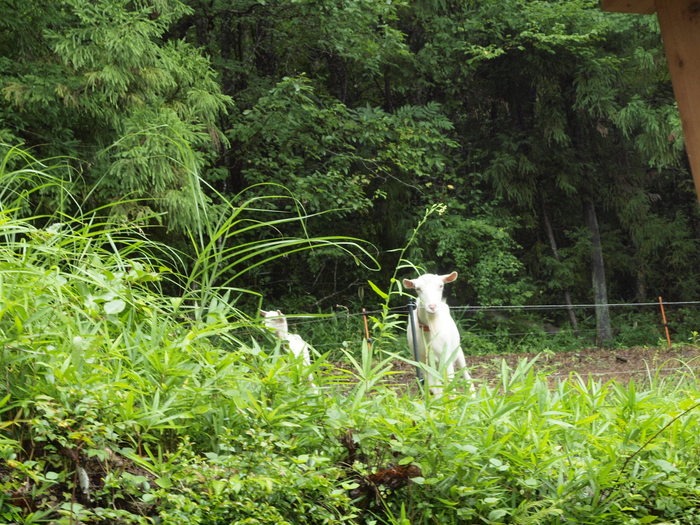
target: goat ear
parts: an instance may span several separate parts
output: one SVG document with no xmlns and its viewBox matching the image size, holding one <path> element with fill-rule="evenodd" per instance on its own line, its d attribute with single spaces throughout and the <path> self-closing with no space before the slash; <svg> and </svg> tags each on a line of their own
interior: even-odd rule
<svg viewBox="0 0 700 525">
<path fill-rule="evenodd" d="M 413 280 L 404 278 L 406 279 L 403 279 L 403 283 L 404 287 L 408 289 L 412 289 L 415 288 L 415 285 Z"/>
<path fill-rule="evenodd" d="M 458 272 L 454 271 L 449 274 L 444 275 L 443 274 L 442 279 L 444 283 L 448 283 L 452 282 L 456 280 L 458 276 Z"/>
<path fill-rule="evenodd" d="M 281 312 L 282 311 L 278 309 L 276 312 L 278 316 L 282 316 L 284 314 Z"/>
<path fill-rule="evenodd" d="M 263 315 L 261 316 L 266 317 L 267 313 L 266 311 L 261 309 L 262 310 L 259 310 L 260 315 Z"/>
</svg>

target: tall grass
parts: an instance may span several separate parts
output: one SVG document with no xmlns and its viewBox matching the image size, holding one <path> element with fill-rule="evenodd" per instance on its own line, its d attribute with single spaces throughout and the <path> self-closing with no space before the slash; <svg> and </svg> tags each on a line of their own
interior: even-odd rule
<svg viewBox="0 0 700 525">
<path fill-rule="evenodd" d="M 16 524 L 337 524 L 356 523 L 407 524 L 587 524 L 700 523 L 697 455 L 700 445 L 696 408 L 700 397 L 694 377 L 650 381 L 648 385 L 603 383 L 575 376 L 551 386 L 548 378 L 535 372 L 535 361 L 523 361 L 512 370 L 503 364 L 498 383 L 481 385 L 473 396 L 456 383 L 439 399 L 423 396 L 418 389 L 392 388 L 392 357 L 380 347 L 349 349 L 340 368 L 318 356 L 313 366 L 315 388 L 307 382 L 309 370 L 256 328 L 257 323 L 231 304 L 240 257 L 257 266 L 283 251 L 335 245 L 336 239 L 312 240 L 303 235 L 289 242 L 263 241 L 236 247 L 232 233 L 265 230 L 261 201 L 242 199 L 201 235 L 193 233 L 194 261 L 149 239 L 137 225 L 112 221 L 107 208 L 75 217 L 26 217 L 9 199 L 0 215 L 0 385 L 0 522 Z M 338 240 L 339 247 L 366 258 L 367 252 L 351 240 Z M 182 287 L 183 296 L 168 296 L 170 279 Z M 290 225 L 282 217 L 269 228 Z"/>
<path fill-rule="evenodd" d="M 574 377 L 551 388 L 546 378 L 534 373 L 532 361 L 524 361 L 514 370 L 503 367 L 500 385 L 483 386 L 474 398 L 455 393 L 437 400 L 377 395 L 365 398 L 365 405 L 346 414 L 359 450 L 354 455 L 365 458 L 357 470 L 376 471 L 391 465 L 410 464 L 419 466 L 421 474 L 398 496 L 385 486 L 380 506 L 375 500 L 374 513 L 385 516 L 407 516 L 407 523 L 596 523 L 699 523 L 696 452 L 698 443 L 697 403 L 698 393 L 694 381 L 676 388 L 653 387 L 640 392 L 635 384 L 602 383 Z"/>
<path fill-rule="evenodd" d="M 191 249 L 194 254 L 193 263 L 185 282 L 185 296 L 194 300 L 200 305 L 207 305 L 217 300 L 209 294 L 226 294 L 227 299 L 241 293 L 260 295 L 261 291 L 236 288 L 236 282 L 243 276 L 279 259 L 304 251 L 330 249 L 338 251 L 351 258 L 357 265 L 376 270 L 377 262 L 371 253 L 369 244 L 360 239 L 343 236 L 312 236 L 308 235 L 307 222 L 321 214 L 307 215 L 298 201 L 283 187 L 277 184 L 259 184 L 230 198 L 219 195 L 220 204 L 207 216 L 207 220 L 198 230 L 191 233 Z M 263 188 L 269 190 L 266 195 L 258 195 Z M 290 229 L 299 233 L 292 236 L 287 233 Z"/>
<path fill-rule="evenodd" d="M 18 191 L 6 191 L 0 218 L 0 326 L 2 373 L 3 454 L 11 468 L 2 474 L 6 492 L 0 499 L 4 519 L 14 522 L 50 521 L 55 523 L 114 518 L 112 510 L 139 509 L 132 496 L 134 479 L 125 464 L 141 465 L 143 482 L 163 471 L 159 465 L 143 458 L 165 459 L 171 454 L 179 455 L 184 441 L 193 450 L 219 451 L 226 434 L 239 435 L 278 420 L 277 411 L 289 419 L 295 406 L 309 409 L 309 393 L 301 367 L 275 344 L 260 346 L 256 340 L 266 341 L 256 323 L 236 308 L 230 293 L 239 274 L 289 252 L 331 245 L 362 259 L 369 253 L 353 240 L 338 238 L 285 237 L 241 243 L 236 239 L 253 230 L 276 230 L 281 223 L 303 223 L 305 217 L 281 218 L 265 223 L 255 206 L 261 199 L 250 199 L 237 206 L 223 201 L 221 219 L 192 233 L 194 259 L 148 239 L 143 224 L 132 224 L 111 216 L 111 206 L 79 215 L 31 216 L 27 194 L 63 189 L 62 177 L 52 177 L 33 168 L 40 163 L 23 153 L 27 165 L 11 170 L 9 161 L 1 178 Z M 99 473 L 117 468 L 117 478 L 93 484 L 89 479 L 97 475 L 87 466 L 97 460 Z M 177 283 L 183 294 L 167 296 L 162 283 Z M 111 510 L 95 515 L 94 505 L 110 504 Z M 31 187 L 31 173 L 36 174 L 36 186 Z"/>
</svg>

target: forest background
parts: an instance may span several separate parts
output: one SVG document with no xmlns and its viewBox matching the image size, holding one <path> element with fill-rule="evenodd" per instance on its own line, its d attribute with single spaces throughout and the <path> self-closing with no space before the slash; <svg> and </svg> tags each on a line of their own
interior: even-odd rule
<svg viewBox="0 0 700 525">
<path fill-rule="evenodd" d="M 397 266 L 399 253 L 430 206 L 445 205 L 430 215 L 403 256 L 417 266 L 438 273 L 458 269 L 461 275 L 453 290 L 452 305 L 557 305 L 617 302 L 692 301 L 698 298 L 699 217 L 658 28 L 654 17 L 602 13 L 594 0 L 477 2 L 423 1 L 85 1 L 5 2 L 0 41 L 0 138 L 6 147 L 22 143 L 36 158 L 70 158 L 71 171 L 62 173 L 77 204 L 90 209 L 123 200 L 112 212 L 147 225 L 150 237 L 187 251 L 189 235 L 216 214 L 220 195 L 234 202 L 287 189 L 308 217 L 305 234 L 351 236 L 373 244 L 380 269 L 373 274 L 337 249 L 308 250 L 253 268 L 236 278 L 235 286 L 259 296 L 241 295 L 241 308 L 255 311 L 261 302 L 293 312 L 330 312 L 340 306 L 354 312 L 382 301 L 368 287 L 368 278 L 386 289 Z M 237 238 L 237 243 L 299 234 L 297 223 L 266 231 L 254 230 Z M 575 310 L 547 311 L 543 323 L 578 328 Z M 267 199 L 265 206 L 282 214 L 299 212 L 287 199 Z M 56 201 L 47 194 L 31 205 L 36 213 L 57 208 Z M 609 326 L 598 326 L 598 342 L 609 342 L 613 335 Z"/>
</svg>

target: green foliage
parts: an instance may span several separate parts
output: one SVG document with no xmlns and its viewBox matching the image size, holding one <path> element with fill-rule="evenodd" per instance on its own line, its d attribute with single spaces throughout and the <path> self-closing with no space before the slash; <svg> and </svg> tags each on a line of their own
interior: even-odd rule
<svg viewBox="0 0 700 525">
<path fill-rule="evenodd" d="M 232 435 L 228 430 L 222 437 L 219 453 L 209 452 L 202 456 L 192 453 L 191 445 L 185 442 L 176 454 L 177 461 L 157 482 L 157 487 L 146 496 L 148 501 L 157 501 L 159 518 L 163 524 L 235 524 L 256 523 L 273 525 L 299 523 L 316 523 L 337 524 L 346 523 L 353 517 L 354 512 L 348 495 L 339 488 L 342 470 L 331 464 L 328 457 L 321 453 L 313 453 L 292 443 L 280 441 L 280 436 L 273 432 L 251 429 L 243 434 Z"/>
<path fill-rule="evenodd" d="M 198 206 L 201 196 L 192 193 L 192 177 L 202 172 L 221 137 L 216 127 L 217 120 L 230 103 L 230 99 L 221 94 L 217 79 L 207 60 L 192 46 L 182 41 L 165 41 L 164 36 L 171 23 L 191 11 L 184 3 L 176 0 L 165 0 L 154 3 L 144 2 L 67 0 L 60 2 L 42 2 L 30 11 L 13 4 L 5 19 L 14 34 L 31 34 L 37 39 L 21 47 L 6 39 L 0 42 L 0 52 L 3 56 L 2 112 L 15 134 L 36 147 L 41 156 L 60 154 L 84 159 L 81 170 L 86 186 L 74 190 L 75 194 L 91 196 L 93 205 L 122 199 L 125 195 L 142 200 L 139 213 L 148 213 L 148 208 L 168 213 L 165 221 L 170 227 L 181 231 L 192 226 L 192 206 Z M 189 157 L 182 159 L 183 145 L 191 150 Z M 184 208 L 186 213 L 173 213 Z"/>
<path fill-rule="evenodd" d="M 161 0 L 154 2 L 64 0 L 36 3 L 31 9 L 18 2 L 8 4 L 0 39 L 0 135 L 13 144 L 23 141 L 40 157 L 69 155 L 76 160 L 70 178 L 76 201 L 70 211 L 118 202 L 109 210 L 125 219 L 147 219 L 165 228 L 148 233 L 188 252 L 187 235 L 218 219 L 217 192 L 233 201 L 251 184 L 283 184 L 309 214 L 323 213 L 311 235 L 362 238 L 377 246 L 384 271 L 375 281 L 386 281 L 397 264 L 394 256 L 427 205 L 445 201 L 453 211 L 439 223 L 451 232 L 443 238 L 438 227 L 413 259 L 423 265 L 455 265 L 466 277 L 456 289 L 466 303 L 559 303 L 565 293 L 575 302 L 590 301 L 589 257 L 582 213 L 588 201 L 597 202 L 611 298 L 643 301 L 660 293 L 679 299 L 694 299 L 697 207 L 683 160 L 683 140 L 655 18 L 605 14 L 592 0 L 447 2 L 288 1 Z M 298 310 L 327 311 L 336 303 L 351 307 L 363 301 L 364 268 L 321 249 L 304 251 L 245 277 L 247 288 L 264 287 L 272 301 L 298 305 Z M 291 200 L 266 201 L 266 208 L 296 213 Z M 39 204 L 54 209 L 46 196 Z"/>
<path fill-rule="evenodd" d="M 194 0 L 188 3 L 196 9 L 195 15 L 184 21 L 179 28 L 181 35 L 207 48 L 220 64 L 225 86 L 239 93 L 244 106 L 252 106 L 256 99 L 285 76 L 297 76 L 301 71 L 321 80 L 329 93 L 342 102 L 361 106 L 368 96 L 373 107 L 381 97 L 382 88 L 377 83 L 386 75 L 404 77 L 400 66 L 411 61 L 403 33 L 394 26 L 404 2 L 344 1 L 340 2 L 323 0 L 289 2 L 277 0 L 255 3 L 244 0 L 202 2 Z"/>
<path fill-rule="evenodd" d="M 364 192 L 370 180 L 367 174 L 359 171 L 357 165 L 361 159 L 355 152 L 354 138 L 361 130 L 344 105 L 329 100 L 328 106 L 317 100 L 311 85 L 305 77 L 284 79 L 265 96 L 259 99 L 255 107 L 244 112 L 242 122 L 234 127 L 233 141 L 240 144 L 242 161 L 244 165 L 242 173 L 248 183 L 274 182 L 286 185 L 310 212 L 341 209 L 343 214 L 367 210 L 371 202 Z"/>
<path fill-rule="evenodd" d="M 75 172 L 69 160 L 65 158 L 59 158 L 43 160 L 36 159 L 23 148 L 0 142 L 0 179 L 2 187 L 0 194 L 0 200 L 3 211 L 28 215 L 34 212 L 62 213 L 72 208 L 76 205 L 72 197 L 73 179 Z"/>
<path fill-rule="evenodd" d="M 653 519 L 696 523 L 697 493 L 697 389 L 694 380 L 653 381 L 643 389 L 637 384 L 600 383 L 575 376 L 555 384 L 534 372 L 536 361 L 523 361 L 513 370 L 503 364 L 498 381 L 467 394 L 457 381 L 438 399 L 411 388 L 399 393 L 393 383 L 395 356 L 363 344 L 344 353 L 346 365 L 340 368 L 318 356 L 312 366 L 315 388 L 307 383 L 308 369 L 262 337 L 250 338 L 257 324 L 222 301 L 206 315 L 182 315 L 194 311 L 163 291 L 169 252 L 143 239 L 137 230 L 107 222 L 66 220 L 59 226 L 37 227 L 6 212 L 1 225 L 2 310 L 0 318 L 4 396 L 0 403 L 0 452 L 6 464 L 0 473 L 0 514 L 7 522 L 26 523 L 242 523 L 346 523 L 351 520 L 380 523 L 645 523 Z M 226 292 L 212 284 L 209 297 Z"/>
<path fill-rule="evenodd" d="M 687 200 L 696 213 L 693 196 L 675 176 L 680 160 L 679 123 L 654 17 L 617 16 L 602 12 L 594 1 L 551 2 L 516 1 L 465 3 L 457 8 L 441 3 L 423 3 L 412 12 L 408 34 L 416 35 L 417 59 L 424 78 L 450 116 L 469 149 L 463 181 L 479 185 L 487 199 L 495 194 L 504 199 L 519 218 L 513 236 L 529 260 L 527 270 L 543 292 L 535 299 L 560 303 L 564 289 L 587 303 L 590 285 L 587 252 L 570 250 L 583 222 L 583 203 L 589 198 L 606 205 L 600 219 L 607 237 L 604 249 L 609 283 L 637 281 L 639 289 L 626 292 L 643 301 L 651 289 L 667 290 L 675 285 L 656 281 L 654 274 L 664 273 L 657 254 L 697 249 L 692 241 L 673 242 L 675 235 L 686 236 L 691 230 L 662 209 L 665 198 Z M 543 222 L 549 222 L 560 250 L 557 272 L 551 273 L 546 258 L 551 248 L 541 249 Z M 624 293 L 614 288 L 612 295 Z"/>
<path fill-rule="evenodd" d="M 476 321 L 472 320 L 468 323 L 462 322 L 462 345 L 466 352 L 471 355 L 517 354 L 521 353 L 546 354 L 571 351 L 591 346 L 593 329 L 586 324 L 583 330 L 575 332 L 568 328 L 553 333 L 546 331 L 544 327 L 539 325 L 539 320 L 534 319 L 530 316 L 510 319 L 501 318 L 495 323 L 482 320 Z M 644 342 L 650 344 L 658 341 L 658 333 Z"/>
<path fill-rule="evenodd" d="M 307 77 L 285 77 L 249 110 L 244 111 L 240 122 L 234 122 L 231 138 L 240 148 L 242 175 L 249 184 L 272 182 L 283 184 L 313 213 L 324 210 L 343 216 L 367 212 L 372 207 L 372 198 L 386 198 L 386 191 L 382 189 L 382 179 L 390 176 L 427 178 L 436 172 L 444 170 L 447 162 L 447 149 L 456 145 L 447 135 L 453 127 L 435 104 L 422 107 L 405 106 L 393 114 L 369 107 L 353 110 L 333 99 L 321 97 Z"/>
<path fill-rule="evenodd" d="M 259 292 L 237 286 L 242 277 L 261 271 L 263 267 L 306 251 L 317 251 L 326 256 L 346 257 L 365 270 L 376 270 L 376 261 L 370 252 L 367 243 L 361 240 L 339 235 L 310 237 L 307 222 L 310 217 L 305 215 L 299 202 L 282 187 L 272 184 L 265 184 L 245 190 L 232 201 L 222 197 L 222 201 L 217 207 L 217 216 L 207 216 L 200 231 L 191 231 L 192 251 L 195 258 L 184 281 L 184 298 L 193 300 L 198 306 L 193 313 L 198 320 L 203 315 L 212 315 L 222 303 L 234 302 L 234 294 L 261 296 Z M 226 290 L 225 297 L 219 297 L 220 290 Z M 296 230 L 298 236 L 284 234 Z M 267 190 L 267 194 L 261 195 L 261 190 Z"/>
<path fill-rule="evenodd" d="M 651 382 L 650 386 L 599 384 L 574 377 L 553 386 L 530 363 L 502 371 L 500 381 L 467 398 L 457 386 L 439 401 L 391 388 L 403 321 L 391 304 L 402 297 L 398 272 L 447 267 L 460 271 L 453 304 L 558 303 L 566 291 L 578 303 L 590 299 L 589 240 L 582 214 L 589 201 L 598 209 L 612 299 L 697 299 L 697 205 L 682 158 L 683 144 L 655 18 L 604 14 L 593 0 L 424 1 L 44 0 L 5 3 L 0 26 L 0 141 L 0 201 L 0 326 L 3 393 L 0 398 L 0 517 L 7 523 L 299 522 L 458 523 L 697 523 L 695 382 Z M 297 326 L 314 337 L 326 335 L 311 371 L 287 356 L 246 314 L 269 302 L 294 305 L 297 312 L 327 312 L 330 304 L 354 305 L 372 300 L 374 347 L 361 344 L 349 321 Z M 576 338 L 565 329 L 553 339 L 540 333 L 541 320 L 516 316 L 502 323 L 464 314 L 465 340 L 474 351 L 559 350 Z M 661 333 L 651 315 L 619 315 L 617 342 L 647 344 Z M 691 310 L 671 319 L 681 341 L 697 340 L 698 318 Z M 64 161 L 38 161 L 14 146 L 24 142 L 37 157 Z M 507 343 L 529 322 L 535 333 Z M 310 371 L 319 379 L 315 391 L 304 381 Z M 369 277 L 376 256 L 385 270 Z M 497 324 L 496 339 L 482 330 Z"/>
<path fill-rule="evenodd" d="M 473 217 L 465 216 L 463 207 L 457 204 L 454 208 L 448 207 L 446 212 L 435 217 L 427 223 L 412 253 L 413 258 L 424 261 L 423 265 L 430 267 L 438 267 L 445 271 L 456 268 L 460 269 L 461 279 L 456 284 L 460 291 L 461 305 L 472 303 L 483 305 L 497 305 L 523 304 L 532 294 L 529 286 L 523 276 L 524 266 L 517 257 L 518 245 L 514 242 L 508 221 L 499 221 L 492 217 Z"/>
<path fill-rule="evenodd" d="M 456 146 L 450 137 L 451 126 L 438 105 L 405 106 L 392 113 L 369 107 L 353 109 L 320 94 L 315 84 L 303 76 L 284 78 L 237 121 L 230 136 L 240 153 L 241 161 L 240 174 L 248 184 L 276 183 L 285 185 L 308 213 L 324 213 L 317 223 L 321 229 L 364 238 L 371 230 L 387 237 L 386 242 L 404 242 L 406 233 L 400 225 L 413 220 L 415 213 L 405 208 L 396 211 L 397 220 L 386 221 L 381 208 L 394 206 L 405 190 L 395 181 L 410 178 L 422 187 L 434 188 L 446 185 L 450 162 L 448 152 Z M 327 309 L 329 305 L 322 299 L 336 296 L 339 290 L 348 289 L 346 282 L 361 284 L 367 276 L 324 252 L 315 250 L 297 261 L 285 261 L 284 267 L 273 271 L 287 275 L 286 296 L 301 296 L 307 309 Z M 345 279 L 319 283 L 319 276 L 330 271 Z M 285 212 L 284 201 L 276 203 L 269 201 L 267 205 Z M 297 284 L 315 282 L 313 289 Z M 281 295 L 270 284 L 274 295 Z M 292 297 L 282 297 L 290 302 Z"/>
<path fill-rule="evenodd" d="M 253 267 L 295 250 L 334 245 L 352 254 L 355 244 L 347 239 L 280 239 L 243 246 L 230 244 L 240 229 L 274 229 L 276 223 L 242 218 L 251 211 L 242 205 L 216 229 L 193 234 L 193 243 L 202 241 L 189 276 L 174 273 L 182 264 L 182 255 L 145 238 L 140 226 L 108 219 L 109 210 L 98 210 L 79 218 L 21 218 L 19 206 L 3 211 L 1 226 L 2 309 L 0 317 L 4 392 L 2 427 L 8 431 L 4 453 L 12 462 L 2 481 L 13 496 L 2 510 L 17 520 L 25 508 L 56 520 L 119 519 L 126 523 L 145 523 L 143 516 L 153 512 L 153 503 L 144 500 L 158 468 L 144 459 L 154 450 L 161 457 L 177 455 L 186 437 L 198 451 L 218 452 L 225 448 L 221 441 L 227 429 L 236 434 L 252 428 L 298 429 L 315 394 L 310 390 L 301 364 L 281 353 L 279 344 L 260 348 L 248 331 L 263 332 L 233 305 L 231 280 L 218 287 L 219 270 L 246 261 Z M 322 488 L 318 482 L 298 490 L 319 490 L 319 501 L 332 501 L 325 491 L 332 491 L 340 507 L 347 504 L 331 480 Z M 27 168 L 4 173 L 10 198 L 15 177 L 21 184 L 32 170 Z M 306 438 L 297 432 L 303 451 L 315 445 L 319 437 L 313 430 Z M 175 282 L 186 287 L 181 297 L 165 294 Z M 307 498 L 299 495 L 289 505 L 307 505 Z M 38 182 L 51 177 L 36 172 L 34 176 Z M 278 476 L 283 477 L 288 468 L 281 464 Z M 21 204 L 25 194 L 19 191 L 16 201 Z M 324 363 L 319 357 L 314 366 L 319 367 Z M 37 162 L 26 156 L 32 168 Z"/>
</svg>

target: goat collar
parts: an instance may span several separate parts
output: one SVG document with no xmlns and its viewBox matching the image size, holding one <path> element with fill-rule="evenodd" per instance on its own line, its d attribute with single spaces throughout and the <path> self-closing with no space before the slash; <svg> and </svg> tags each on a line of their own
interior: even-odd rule
<svg viewBox="0 0 700 525">
<path fill-rule="evenodd" d="M 418 327 L 422 332 L 430 332 L 430 328 L 428 323 L 421 319 L 420 312 L 416 312 L 416 319 Z"/>
</svg>

